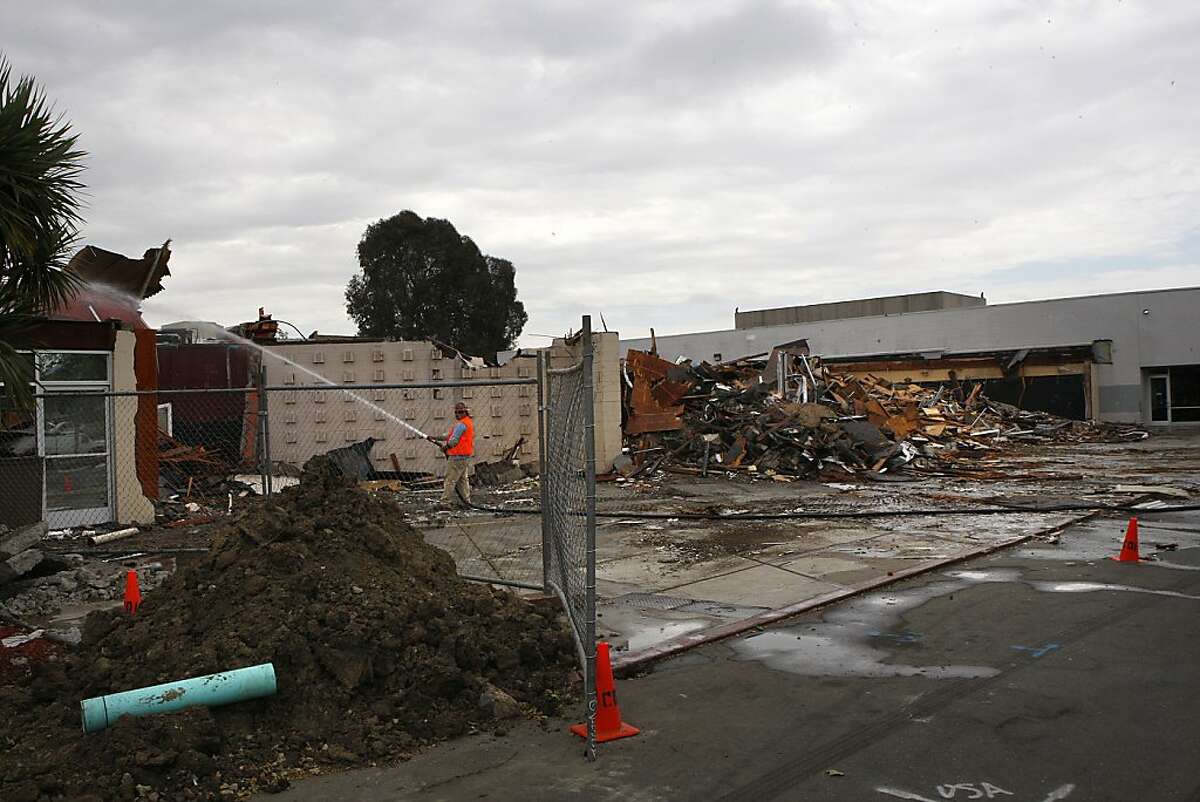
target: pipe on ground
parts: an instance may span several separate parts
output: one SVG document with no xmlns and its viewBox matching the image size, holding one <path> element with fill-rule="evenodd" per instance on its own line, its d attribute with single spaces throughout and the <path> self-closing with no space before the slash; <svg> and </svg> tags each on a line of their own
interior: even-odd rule
<svg viewBox="0 0 1200 802">
<path fill-rule="evenodd" d="M 138 534 L 140 530 L 136 527 L 130 527 L 111 532 L 94 535 L 89 538 L 90 543 L 94 546 L 113 541 Z"/>
<path fill-rule="evenodd" d="M 273 695 L 276 691 L 276 680 L 273 663 L 258 665 L 95 697 L 81 701 L 82 725 L 85 733 L 98 732 L 115 723 L 122 715 L 139 716 L 177 711 L 195 705 L 219 706 Z"/>
</svg>

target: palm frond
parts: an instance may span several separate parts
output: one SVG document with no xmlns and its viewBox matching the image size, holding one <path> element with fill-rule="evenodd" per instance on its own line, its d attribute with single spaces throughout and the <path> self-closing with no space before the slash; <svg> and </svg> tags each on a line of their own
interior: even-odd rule
<svg viewBox="0 0 1200 802">
<path fill-rule="evenodd" d="M 28 75 L 14 81 L 7 60 L 0 56 L 0 284 L 32 300 L 38 309 L 49 310 L 61 304 L 77 291 L 79 282 L 64 272 L 66 254 L 75 241 L 75 232 L 80 220 L 79 193 L 84 188 L 80 179 L 85 153 L 77 147 L 77 135 L 71 132 L 69 124 L 53 111 L 44 93 Z"/>
<path fill-rule="evenodd" d="M 21 333 L 40 318 L 69 301 L 81 288 L 80 278 L 64 271 L 66 255 L 75 243 L 77 227 L 81 221 L 79 200 L 84 154 L 77 146 L 77 138 L 61 115 L 55 113 L 41 88 L 27 75 L 14 81 L 8 60 L 0 54 L 0 380 L 3 394 L 24 408 L 33 403 L 31 385 L 33 370 L 28 355 L 17 351 Z"/>
</svg>

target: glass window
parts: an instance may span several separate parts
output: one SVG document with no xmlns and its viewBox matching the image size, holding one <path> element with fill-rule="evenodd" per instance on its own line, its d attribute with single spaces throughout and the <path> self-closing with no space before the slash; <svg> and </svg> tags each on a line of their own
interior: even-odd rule
<svg viewBox="0 0 1200 802">
<path fill-rule="evenodd" d="M 45 452 L 46 456 L 76 454 L 101 454 L 107 452 L 106 433 L 106 399 L 100 395 L 90 396 L 79 395 L 61 396 L 47 394 L 43 401 Z"/>
<path fill-rule="evenodd" d="M 107 456 L 93 457 L 76 457 L 46 460 L 45 467 L 46 511 L 56 511 L 101 508 L 108 506 L 108 487 Z"/>
<path fill-rule="evenodd" d="M 1172 422 L 1200 422 L 1200 368 L 1193 366 L 1188 367 L 1174 367 L 1170 369 L 1170 394 L 1171 416 Z"/>
<path fill-rule="evenodd" d="M 108 358 L 106 354 L 98 354 L 63 352 L 42 352 L 37 355 L 39 378 L 43 382 L 94 381 L 108 381 Z"/>
</svg>

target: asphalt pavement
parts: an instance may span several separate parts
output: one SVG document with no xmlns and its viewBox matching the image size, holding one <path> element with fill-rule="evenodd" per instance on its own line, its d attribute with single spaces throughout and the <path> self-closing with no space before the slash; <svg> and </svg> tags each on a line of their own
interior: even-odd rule
<svg viewBox="0 0 1200 802">
<path fill-rule="evenodd" d="M 566 733 L 566 722 L 522 723 L 500 738 L 489 733 L 442 745 L 406 763 L 305 780 L 271 799 L 292 802 L 323 800 L 747 800 L 955 800 L 1200 802 L 1200 515 L 1143 515 L 1141 533 L 1144 554 L 1157 551 L 1157 562 L 1114 563 L 1126 522 L 1096 518 L 1063 532 L 1059 542 L 1028 545 L 951 566 L 805 614 L 781 625 L 704 647 L 655 665 L 644 675 L 617 680 L 623 717 L 643 730 L 640 736 L 602 745 L 596 763 L 583 761 L 580 740 Z"/>
</svg>

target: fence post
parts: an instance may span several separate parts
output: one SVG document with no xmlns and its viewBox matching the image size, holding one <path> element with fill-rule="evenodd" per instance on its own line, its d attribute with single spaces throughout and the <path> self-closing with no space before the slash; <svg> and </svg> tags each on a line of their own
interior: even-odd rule
<svg viewBox="0 0 1200 802">
<path fill-rule="evenodd" d="M 596 641 L 595 637 L 596 619 L 596 465 L 594 408 L 593 349 L 590 315 L 584 315 L 582 321 L 583 355 L 583 386 L 585 457 L 586 572 L 585 595 L 585 682 L 584 691 L 587 708 L 587 738 L 586 757 L 590 760 L 596 760 L 596 724 L 597 702 L 595 681 L 596 677 Z"/>
<path fill-rule="evenodd" d="M 548 422 L 547 418 L 548 394 L 547 351 L 543 350 L 537 353 L 536 369 L 537 373 L 537 404 L 539 447 L 538 453 L 539 467 L 539 495 L 542 553 L 542 582 L 544 590 L 549 588 L 551 546 L 550 535 L 548 471 Z"/>
<path fill-rule="evenodd" d="M 265 365 L 260 364 L 258 378 L 260 400 L 259 405 L 259 428 L 262 439 L 262 447 L 260 465 L 262 473 L 262 486 L 264 496 L 269 496 L 272 492 L 272 483 L 271 479 L 273 471 L 271 461 L 269 421 L 268 396 Z"/>
</svg>

